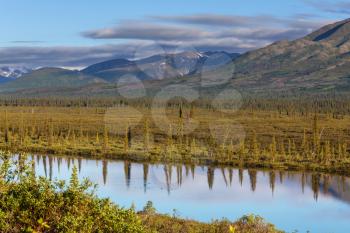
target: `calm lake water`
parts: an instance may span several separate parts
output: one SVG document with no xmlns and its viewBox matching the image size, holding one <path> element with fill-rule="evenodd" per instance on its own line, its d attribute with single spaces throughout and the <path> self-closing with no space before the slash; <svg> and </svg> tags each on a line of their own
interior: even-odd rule
<svg viewBox="0 0 350 233">
<path fill-rule="evenodd" d="M 54 179 L 69 179 L 73 164 L 79 168 L 79 178 L 88 178 L 93 182 L 98 184 L 98 196 L 107 197 L 122 206 L 129 207 L 133 204 L 141 210 L 148 200 L 153 202 L 158 212 L 171 214 L 175 213 L 185 218 L 189 218 L 208 222 L 213 219 L 227 218 L 231 220 L 235 220 L 243 215 L 252 213 L 260 215 L 280 228 L 289 232 L 296 230 L 300 232 L 333 233 L 350 232 L 350 178 L 320 174 L 272 171 L 246 170 L 229 168 L 155 164 L 157 165 L 132 163 L 127 161 L 80 159 L 69 157 L 39 156 L 32 156 L 36 163 L 37 174 Z"/>
</svg>

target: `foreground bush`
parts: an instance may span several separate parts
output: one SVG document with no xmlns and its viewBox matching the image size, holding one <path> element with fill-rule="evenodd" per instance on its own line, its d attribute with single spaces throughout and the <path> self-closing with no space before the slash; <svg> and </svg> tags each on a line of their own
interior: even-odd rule
<svg viewBox="0 0 350 233">
<path fill-rule="evenodd" d="M 13 162 L 9 155 L 0 152 L 0 233 L 9 233 L 25 232 L 32 233 L 70 232 L 93 233 L 97 232 L 130 233 L 146 232 L 153 233 L 246 233 L 278 233 L 272 224 L 265 223 L 260 217 L 252 216 L 247 216 L 234 223 L 225 220 L 213 222 L 209 224 L 188 220 L 180 219 L 175 216 L 161 215 L 157 214 L 151 202 L 147 203 L 143 211 L 136 214 L 133 209 L 123 209 L 112 203 L 107 199 L 100 199 L 95 196 L 91 183 L 86 180 L 80 184 L 78 180 L 77 169 L 73 167 L 73 173 L 68 185 L 63 181 L 51 181 L 42 177 L 36 177 L 34 171 L 34 163 L 27 164 L 27 157 L 21 156 Z"/>
<path fill-rule="evenodd" d="M 240 219 L 236 222 L 232 223 L 227 220 L 218 221 L 214 221 L 208 224 L 194 221 L 181 219 L 165 215 L 152 214 L 148 214 L 142 213 L 141 215 L 142 221 L 147 229 L 152 231 L 164 233 L 282 233 L 278 230 L 271 224 L 267 223 L 261 218 L 253 215 L 245 216 Z"/>
<path fill-rule="evenodd" d="M 4 233 L 11 232 L 100 232 L 110 232 L 131 233 L 144 232 L 141 222 L 133 210 L 120 208 L 113 204 L 107 199 L 97 199 L 91 190 L 90 182 L 86 181 L 81 184 L 78 182 L 77 169 L 74 168 L 72 177 L 68 185 L 62 181 L 52 182 L 43 178 L 36 178 L 32 169 L 25 166 L 25 158 L 19 159 L 13 168 L 8 156 L 1 155 L 3 162 L 0 169 L 0 232 Z"/>
</svg>

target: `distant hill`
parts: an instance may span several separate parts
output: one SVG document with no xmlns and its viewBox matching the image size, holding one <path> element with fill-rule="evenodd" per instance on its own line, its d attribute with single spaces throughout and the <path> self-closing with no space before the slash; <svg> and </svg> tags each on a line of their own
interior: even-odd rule
<svg viewBox="0 0 350 233">
<path fill-rule="evenodd" d="M 2 76 L 0 76 L 0 85 L 4 83 L 6 83 L 12 81 L 14 80 L 11 78 L 6 77 Z"/>
<path fill-rule="evenodd" d="M 30 90 L 34 91 L 37 90 L 46 90 L 64 88 L 68 87 L 68 88 L 84 86 L 96 83 L 104 83 L 105 81 L 96 77 L 87 75 L 82 73 L 78 71 L 73 71 L 57 68 L 42 68 L 27 74 L 25 74 L 20 78 L 14 80 L 1 85 L 1 91 L 6 93 L 10 93 L 20 91 L 24 91 L 28 92 Z"/>
</svg>

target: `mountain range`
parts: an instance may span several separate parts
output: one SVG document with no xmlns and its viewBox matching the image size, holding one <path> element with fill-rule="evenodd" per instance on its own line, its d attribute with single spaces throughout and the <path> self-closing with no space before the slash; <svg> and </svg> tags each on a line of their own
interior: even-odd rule
<svg viewBox="0 0 350 233">
<path fill-rule="evenodd" d="M 117 81 L 126 75 L 131 75 L 142 81 L 150 93 L 167 85 L 180 83 L 195 88 L 200 88 L 203 75 L 209 80 L 215 80 L 228 75 L 230 76 L 226 82 L 216 86 L 205 88 L 208 93 L 217 91 L 228 86 L 233 87 L 251 93 L 284 92 L 304 91 L 314 93 L 333 91 L 348 91 L 350 86 L 350 18 L 324 27 L 302 38 L 292 41 L 278 41 L 266 47 L 242 54 L 233 54 L 222 52 L 186 52 L 175 54 L 156 55 L 151 57 L 136 60 L 116 59 L 107 61 L 92 65 L 80 71 L 72 71 L 59 68 L 44 68 L 32 71 L 5 83 L 0 84 L 0 93 L 9 94 L 21 91 L 27 95 L 115 95 Z"/>
<path fill-rule="evenodd" d="M 221 52 L 181 52 L 183 53 L 155 55 L 150 57 L 131 61 L 126 59 L 115 59 L 106 61 L 92 65 L 80 71 L 74 71 L 60 68 L 50 67 L 40 68 L 24 74 L 18 78 L 14 78 L 0 85 L 0 93 L 7 94 L 19 93 L 29 95 L 59 95 L 63 94 L 66 95 L 74 94 L 78 95 L 86 93 L 91 94 L 91 89 L 96 90 L 92 92 L 98 95 L 109 95 L 104 90 L 114 89 L 119 79 L 123 77 L 134 77 L 140 80 L 151 82 L 155 80 L 174 79 L 181 77 L 187 77 L 199 73 L 203 70 L 207 71 L 230 63 L 240 54 Z M 116 92 L 111 90 L 111 95 Z"/>
</svg>

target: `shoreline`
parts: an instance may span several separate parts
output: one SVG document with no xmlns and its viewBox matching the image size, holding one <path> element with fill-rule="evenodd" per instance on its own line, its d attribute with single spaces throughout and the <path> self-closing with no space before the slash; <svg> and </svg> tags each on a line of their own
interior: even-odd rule
<svg viewBox="0 0 350 233">
<path fill-rule="evenodd" d="M 147 163 L 154 164 L 158 163 L 165 164 L 169 164 L 173 163 L 178 164 L 202 166 L 227 167 L 246 169 L 272 170 L 298 172 L 323 173 L 342 176 L 346 176 L 350 177 L 350 161 L 342 162 L 338 162 L 334 161 L 328 164 L 323 164 L 304 162 L 305 163 L 287 161 L 283 162 L 270 161 L 266 160 L 254 161 L 249 161 L 249 158 L 243 160 L 233 159 L 229 161 L 206 157 L 200 156 L 194 156 L 190 157 L 183 155 L 177 155 L 170 157 L 166 155 L 162 154 L 139 152 L 121 152 L 105 153 L 97 151 L 87 150 L 83 148 L 77 148 L 74 150 L 58 150 L 54 148 L 47 148 L 43 149 L 39 147 L 35 147 L 23 149 L 11 149 L 0 145 L 0 150 L 5 150 L 13 154 L 25 153 L 34 154 L 54 156 L 67 156 L 101 160 L 106 159 L 115 161 L 120 160 L 138 163 Z"/>
</svg>

